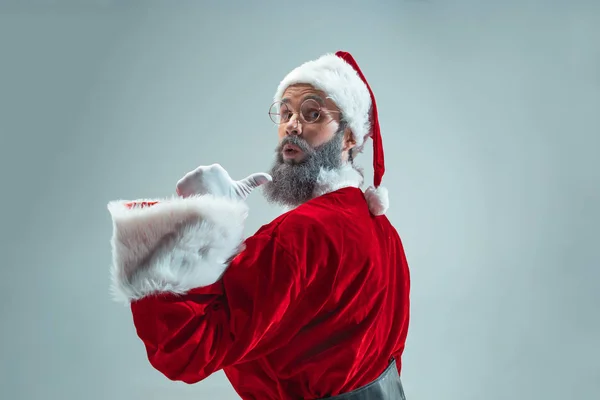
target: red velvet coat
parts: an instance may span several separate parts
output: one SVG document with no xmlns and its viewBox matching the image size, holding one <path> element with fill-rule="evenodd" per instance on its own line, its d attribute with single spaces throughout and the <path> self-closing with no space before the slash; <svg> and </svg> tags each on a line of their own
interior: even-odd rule
<svg viewBox="0 0 600 400">
<path fill-rule="evenodd" d="M 109 205 L 114 222 L 113 261 L 114 292 L 130 304 L 137 333 L 145 345 L 150 363 L 171 380 L 195 383 L 222 369 L 242 399 L 317 399 L 350 391 L 374 380 L 395 357 L 400 371 L 409 318 L 409 271 L 400 237 L 385 216 L 372 216 L 363 193 L 356 187 L 345 187 L 322 195 L 277 218 L 243 242 L 242 230 L 247 211 L 245 204 L 207 197 L 162 201 L 152 207 L 128 209 L 121 201 Z"/>
</svg>

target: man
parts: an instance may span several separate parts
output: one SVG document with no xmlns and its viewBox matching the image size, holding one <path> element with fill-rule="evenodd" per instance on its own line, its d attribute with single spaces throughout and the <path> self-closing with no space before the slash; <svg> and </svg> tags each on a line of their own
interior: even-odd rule
<svg viewBox="0 0 600 400">
<path fill-rule="evenodd" d="M 220 165 L 202 166 L 183 177 L 177 184 L 178 197 L 170 199 L 109 203 L 113 224 L 113 291 L 130 306 L 137 333 L 145 345 L 150 364 L 171 380 L 195 383 L 222 369 L 242 399 L 405 399 L 399 377 L 409 318 L 409 272 L 401 240 L 385 215 L 388 203 L 386 190 L 379 186 L 384 172 L 383 153 L 375 99 L 369 86 L 351 55 L 340 51 L 303 64 L 288 74 L 278 87 L 269 115 L 279 127 L 276 160 L 269 174 L 257 173 L 235 182 Z M 243 230 L 247 209 L 244 200 L 257 187 L 261 185 L 268 200 L 292 208 L 243 241 Z M 361 191 L 363 176 L 353 163 L 368 137 L 374 139 L 374 187 Z"/>
</svg>

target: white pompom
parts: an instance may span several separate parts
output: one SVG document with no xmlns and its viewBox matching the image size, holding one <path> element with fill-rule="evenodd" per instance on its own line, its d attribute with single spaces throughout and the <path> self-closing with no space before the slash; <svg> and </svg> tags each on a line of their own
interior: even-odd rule
<svg viewBox="0 0 600 400">
<path fill-rule="evenodd" d="M 389 207 L 389 201 L 388 190 L 384 187 L 381 186 L 377 188 L 369 187 L 365 192 L 365 197 L 370 211 L 373 215 L 377 216 L 385 214 Z"/>
</svg>

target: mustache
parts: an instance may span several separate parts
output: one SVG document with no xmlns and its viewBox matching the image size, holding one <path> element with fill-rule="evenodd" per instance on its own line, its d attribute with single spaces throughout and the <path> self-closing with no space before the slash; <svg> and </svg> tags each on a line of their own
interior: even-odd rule
<svg viewBox="0 0 600 400">
<path fill-rule="evenodd" d="M 296 146 L 302 150 L 306 154 L 310 155 L 315 153 L 315 150 L 311 147 L 310 147 L 306 141 L 298 136 L 286 136 L 277 147 L 276 151 L 280 154 L 284 146 L 288 144 Z"/>
</svg>

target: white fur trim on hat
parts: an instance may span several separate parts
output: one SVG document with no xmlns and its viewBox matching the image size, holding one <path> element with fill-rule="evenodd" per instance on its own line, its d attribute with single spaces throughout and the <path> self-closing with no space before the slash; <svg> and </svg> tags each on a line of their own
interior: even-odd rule
<svg viewBox="0 0 600 400">
<path fill-rule="evenodd" d="M 353 133 L 357 147 L 361 148 L 365 140 L 371 133 L 370 111 L 371 107 L 371 97 L 367 87 L 353 67 L 339 57 L 333 54 L 327 54 L 315 60 L 306 62 L 293 70 L 280 82 L 274 97 L 274 101 L 280 101 L 286 89 L 290 86 L 296 84 L 309 84 L 319 90 L 324 91 L 327 95 L 339 108 Z"/>
</svg>

